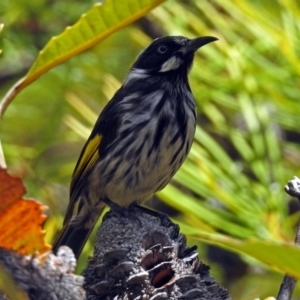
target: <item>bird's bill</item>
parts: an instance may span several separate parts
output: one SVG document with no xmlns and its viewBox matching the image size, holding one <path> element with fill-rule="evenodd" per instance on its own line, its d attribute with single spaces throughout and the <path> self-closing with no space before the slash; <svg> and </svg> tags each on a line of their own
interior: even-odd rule
<svg viewBox="0 0 300 300">
<path fill-rule="evenodd" d="M 183 51 L 183 53 L 189 53 L 197 51 L 200 48 L 205 45 L 214 41 L 218 40 L 218 38 L 210 36 L 203 36 L 205 37 L 200 37 L 190 40 L 186 46 L 182 49 Z"/>
</svg>

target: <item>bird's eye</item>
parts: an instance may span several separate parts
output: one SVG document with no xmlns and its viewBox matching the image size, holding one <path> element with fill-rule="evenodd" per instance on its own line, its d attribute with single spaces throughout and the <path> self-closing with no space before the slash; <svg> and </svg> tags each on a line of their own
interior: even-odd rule
<svg viewBox="0 0 300 300">
<path fill-rule="evenodd" d="M 167 46 L 163 45 L 159 46 L 157 49 L 158 53 L 163 54 L 165 54 L 168 50 Z"/>
</svg>

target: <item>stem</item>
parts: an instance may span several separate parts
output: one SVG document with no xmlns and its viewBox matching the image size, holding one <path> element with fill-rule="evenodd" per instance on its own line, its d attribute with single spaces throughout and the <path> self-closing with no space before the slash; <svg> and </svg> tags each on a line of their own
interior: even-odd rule
<svg viewBox="0 0 300 300">
<path fill-rule="evenodd" d="M 24 78 L 22 78 L 16 82 L 9 90 L 1 101 L 0 104 L 0 121 L 1 121 L 6 110 L 17 94 L 19 93 L 23 86 Z"/>
</svg>

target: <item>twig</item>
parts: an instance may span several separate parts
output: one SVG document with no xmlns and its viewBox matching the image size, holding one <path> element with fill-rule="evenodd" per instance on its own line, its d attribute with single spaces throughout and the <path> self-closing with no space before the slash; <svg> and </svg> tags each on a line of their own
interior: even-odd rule
<svg viewBox="0 0 300 300">
<path fill-rule="evenodd" d="M 290 300 L 292 296 L 297 280 L 293 277 L 286 274 L 281 285 L 277 298 L 277 300 Z M 300 202 L 300 180 L 299 178 L 295 176 L 292 180 L 291 179 L 285 187 L 286 194 L 287 193 L 291 196 L 297 198 Z M 300 223 L 299 223 L 295 240 L 295 245 L 300 245 Z"/>
</svg>

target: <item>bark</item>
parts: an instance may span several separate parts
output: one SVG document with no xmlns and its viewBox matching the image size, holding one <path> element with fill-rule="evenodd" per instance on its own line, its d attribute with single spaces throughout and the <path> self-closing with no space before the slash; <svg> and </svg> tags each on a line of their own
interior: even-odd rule
<svg viewBox="0 0 300 300">
<path fill-rule="evenodd" d="M 80 300 L 87 299 L 83 287 L 84 277 L 73 274 L 75 268 L 76 262 L 75 258 L 71 250 L 67 247 L 63 246 L 59 250 L 56 256 L 50 252 L 44 254 L 40 256 L 36 257 L 23 256 L 12 251 L 0 248 L 0 264 L 11 276 L 20 290 L 24 291 L 28 299 L 35 300 Z M 4 299 L 8 299 L 4 294 L 0 292 L 0 300 Z"/>
</svg>

